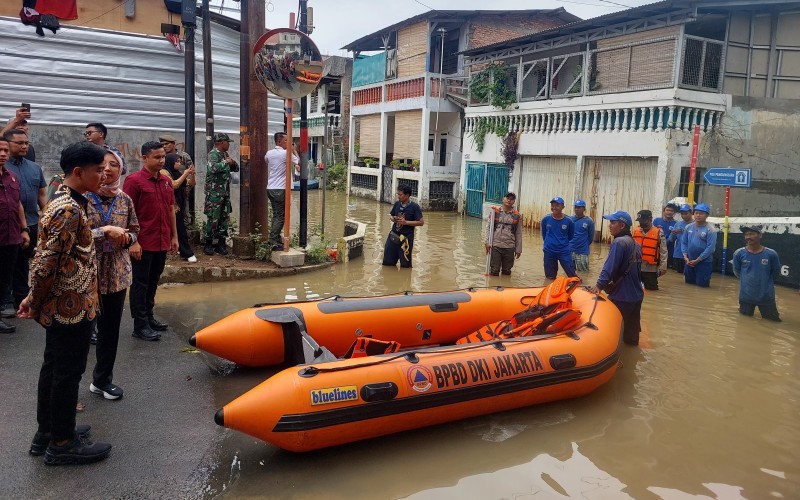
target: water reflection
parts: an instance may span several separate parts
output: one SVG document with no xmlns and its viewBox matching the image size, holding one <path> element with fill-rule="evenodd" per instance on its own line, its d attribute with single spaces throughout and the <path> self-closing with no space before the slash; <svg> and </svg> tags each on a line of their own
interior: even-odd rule
<svg viewBox="0 0 800 500">
<path fill-rule="evenodd" d="M 622 357 L 623 366 L 611 382 L 587 397 L 467 420 L 307 454 L 289 454 L 237 432 L 220 428 L 219 468 L 212 479 L 209 495 L 254 496 L 281 498 L 573 498 L 800 498 L 800 391 L 797 334 L 800 324 L 800 294 L 793 290 L 778 288 L 778 304 L 785 321 L 779 324 L 737 315 L 737 281 L 714 274 L 710 290 L 685 285 L 675 272 L 663 277 L 661 291 L 647 293 L 643 307 L 643 334 L 640 348 L 626 348 Z M 413 270 L 381 267 L 382 245 L 389 227 L 389 205 L 328 193 L 326 228 L 342 228 L 345 216 L 368 223 L 364 258 L 317 272 L 259 281 L 179 286 L 159 292 L 159 311 L 185 335 L 253 303 L 314 299 L 331 295 L 364 296 L 409 291 L 436 291 L 487 285 L 538 286 L 544 283 L 540 239 L 535 232 L 525 232 L 522 256 L 510 277 L 486 278 L 480 220 L 450 214 L 426 213 L 426 224 L 417 234 Z M 213 391 L 219 407 L 268 378 L 274 371 L 236 369 L 230 375 L 217 377 Z M 593 282 L 607 253 L 607 246 L 593 246 L 588 281 Z M 318 223 L 319 191 L 309 193 L 310 225 Z M 232 368 L 207 357 L 211 365 L 226 373 Z"/>
</svg>

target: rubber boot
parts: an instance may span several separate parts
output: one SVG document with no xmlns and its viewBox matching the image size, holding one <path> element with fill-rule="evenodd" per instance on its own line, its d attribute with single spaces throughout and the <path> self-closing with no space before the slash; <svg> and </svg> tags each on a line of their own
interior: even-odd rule
<svg viewBox="0 0 800 500">
<path fill-rule="evenodd" d="M 225 238 L 219 238 L 218 242 L 214 250 L 218 253 L 223 256 L 228 255 L 227 243 Z"/>
<path fill-rule="evenodd" d="M 214 248 L 213 244 L 213 240 L 206 240 L 203 251 L 205 255 L 212 256 L 214 253 L 215 248 Z"/>
</svg>

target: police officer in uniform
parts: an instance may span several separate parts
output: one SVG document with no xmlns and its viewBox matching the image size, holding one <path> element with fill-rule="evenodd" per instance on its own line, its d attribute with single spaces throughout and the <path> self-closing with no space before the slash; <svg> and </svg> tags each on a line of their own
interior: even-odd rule
<svg viewBox="0 0 800 500">
<path fill-rule="evenodd" d="M 204 253 L 212 256 L 215 252 L 223 255 L 228 255 L 226 240 L 228 236 L 229 215 L 232 210 L 230 198 L 230 190 L 231 172 L 238 172 L 240 166 L 227 154 L 231 140 L 226 133 L 218 133 L 214 135 L 215 147 L 209 152 L 204 187 L 205 196 L 204 213 L 206 220 L 203 227 L 204 243 Z M 213 242 L 214 238 L 218 239 L 216 247 Z"/>
<path fill-rule="evenodd" d="M 490 274 L 497 277 L 502 269 L 502 274 L 510 275 L 515 260 L 521 256 L 522 248 L 522 219 L 518 211 L 513 208 L 517 197 L 512 191 L 505 195 L 502 207 L 492 206 L 493 218 L 493 227 L 488 228 L 485 243 L 486 252 L 491 253 L 490 260 Z M 489 237 L 491 233 L 491 242 Z"/>
</svg>

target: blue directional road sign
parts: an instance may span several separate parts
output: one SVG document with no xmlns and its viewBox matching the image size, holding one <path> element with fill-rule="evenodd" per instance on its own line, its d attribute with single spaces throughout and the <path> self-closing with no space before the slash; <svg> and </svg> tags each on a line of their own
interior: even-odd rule
<svg viewBox="0 0 800 500">
<path fill-rule="evenodd" d="M 749 188 L 751 185 L 751 169 L 721 168 L 710 168 L 705 173 L 703 177 L 707 184 L 734 187 L 744 187 Z"/>
</svg>

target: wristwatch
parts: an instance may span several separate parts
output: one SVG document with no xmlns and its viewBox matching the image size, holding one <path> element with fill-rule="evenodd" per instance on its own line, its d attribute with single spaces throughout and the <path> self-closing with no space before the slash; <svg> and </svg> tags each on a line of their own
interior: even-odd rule
<svg viewBox="0 0 800 500">
<path fill-rule="evenodd" d="M 30 234 L 30 229 L 26 226 L 21 228 L 21 232 L 26 232 Z"/>
</svg>

